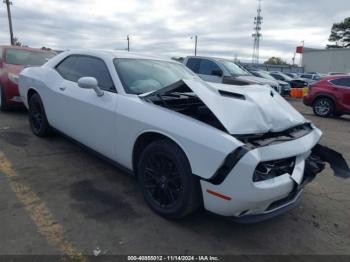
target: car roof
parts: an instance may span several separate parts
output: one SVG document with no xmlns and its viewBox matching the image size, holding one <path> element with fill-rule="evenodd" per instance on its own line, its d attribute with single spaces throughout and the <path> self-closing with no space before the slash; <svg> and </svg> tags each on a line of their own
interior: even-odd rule
<svg viewBox="0 0 350 262">
<path fill-rule="evenodd" d="M 235 59 L 223 58 L 218 57 L 202 56 L 186 56 L 185 59 L 188 58 L 188 59 L 191 58 L 206 59 L 219 60 L 223 60 L 232 62 L 237 63 L 233 60 Z"/>
<path fill-rule="evenodd" d="M 340 75 L 331 75 L 322 77 L 321 80 L 333 80 L 346 77 L 350 78 L 350 75 L 344 74 Z"/>
<path fill-rule="evenodd" d="M 0 45 L 0 48 L 6 49 L 10 49 L 25 50 L 31 51 L 42 52 L 55 52 L 53 51 L 43 50 L 38 48 L 34 48 L 28 47 L 18 46 L 4 45 Z"/>
<path fill-rule="evenodd" d="M 62 53 L 66 53 L 80 55 L 89 55 L 94 56 L 103 57 L 107 59 L 114 58 L 124 58 L 143 59 L 150 59 L 166 61 L 177 63 L 176 61 L 152 55 L 144 54 L 140 53 L 123 51 L 113 50 L 93 49 L 73 49 L 64 52 Z"/>
</svg>

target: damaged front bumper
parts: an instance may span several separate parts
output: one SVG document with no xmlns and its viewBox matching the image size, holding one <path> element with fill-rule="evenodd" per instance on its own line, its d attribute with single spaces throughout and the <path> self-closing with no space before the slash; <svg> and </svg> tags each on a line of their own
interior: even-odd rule
<svg viewBox="0 0 350 262">
<path fill-rule="evenodd" d="M 304 186 L 315 178 L 325 167 L 325 163 L 328 162 L 333 170 L 336 176 L 343 177 L 350 177 L 350 173 L 349 168 L 344 158 L 338 153 L 328 148 L 318 144 L 321 135 L 321 131 L 315 127 L 312 132 L 300 138 L 286 142 L 252 149 L 244 154 L 235 165 L 224 180 L 219 183 L 214 184 L 209 181 L 201 181 L 203 192 L 204 201 L 206 209 L 218 214 L 228 217 L 236 222 L 245 223 L 252 223 L 266 220 L 281 214 L 295 207 L 299 202 Z M 265 180 L 258 180 L 253 178 L 260 163 L 269 163 L 279 159 L 286 159 L 292 163 L 292 168 L 285 173 Z M 217 192 L 228 197 L 225 199 L 219 198 L 204 192 Z M 279 162 L 286 163 L 285 161 Z"/>
</svg>

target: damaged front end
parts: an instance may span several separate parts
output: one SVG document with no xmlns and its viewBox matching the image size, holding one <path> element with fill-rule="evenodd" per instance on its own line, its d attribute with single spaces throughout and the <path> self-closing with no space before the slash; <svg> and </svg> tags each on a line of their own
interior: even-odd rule
<svg viewBox="0 0 350 262">
<path fill-rule="evenodd" d="M 350 178 L 350 169 L 346 161 L 342 155 L 334 150 L 320 144 L 317 144 L 311 151 L 310 155 L 305 161 L 305 166 L 304 179 L 306 183 L 312 181 L 316 176 L 318 174 L 323 171 L 327 162 L 333 171 L 334 175 L 335 176 L 343 178 Z"/>
<path fill-rule="evenodd" d="M 234 167 L 235 163 L 246 153 L 250 150 L 295 140 L 310 134 L 315 128 L 312 123 L 307 121 L 286 101 L 268 88 L 251 86 L 247 87 L 239 87 L 216 84 L 207 85 L 206 83 L 187 80 L 181 80 L 156 91 L 140 95 L 141 99 L 177 112 L 193 118 L 218 129 L 231 135 L 245 145 L 237 149 L 227 157 L 223 164 L 209 181 L 219 185 Z M 324 169 L 325 163 L 329 163 L 334 172 L 335 176 L 346 178 L 350 176 L 348 165 L 341 154 L 318 143 L 311 151 L 310 155 L 305 161 L 305 183 L 314 179 L 316 175 Z M 295 157 L 282 159 L 260 163 L 257 168 L 256 181 L 265 180 L 287 172 L 294 163 Z M 264 173 L 264 169 L 274 170 L 279 169 L 274 174 Z M 232 156 L 240 155 L 234 162 Z"/>
<path fill-rule="evenodd" d="M 192 118 L 217 129 L 219 135 L 225 134 L 225 140 L 229 146 L 210 171 L 204 176 L 199 172 L 192 172 L 200 177 L 204 205 L 207 210 L 231 218 L 238 222 L 248 221 L 253 222 L 261 221 L 285 212 L 296 205 L 298 201 L 304 186 L 311 181 L 325 169 L 326 163 L 330 164 L 335 176 L 345 178 L 350 178 L 350 169 L 343 156 L 339 153 L 327 147 L 318 144 L 322 134 L 320 130 L 308 121 L 285 100 L 270 88 L 265 88 L 261 86 L 253 86 L 241 87 L 215 84 L 208 85 L 200 81 L 181 80 L 173 84 L 153 92 L 139 95 L 142 100 Z M 216 153 L 216 144 L 210 143 L 209 149 Z M 207 165 L 198 160 L 197 165 Z M 216 192 L 216 196 L 209 192 Z"/>
</svg>

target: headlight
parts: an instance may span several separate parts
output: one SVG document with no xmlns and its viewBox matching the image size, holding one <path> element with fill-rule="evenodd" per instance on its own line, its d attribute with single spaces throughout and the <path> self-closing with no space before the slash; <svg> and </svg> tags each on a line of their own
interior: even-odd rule
<svg viewBox="0 0 350 262">
<path fill-rule="evenodd" d="M 9 73 L 8 76 L 9 80 L 15 84 L 18 84 L 19 78 L 19 76 L 15 74 L 11 73 Z"/>
</svg>

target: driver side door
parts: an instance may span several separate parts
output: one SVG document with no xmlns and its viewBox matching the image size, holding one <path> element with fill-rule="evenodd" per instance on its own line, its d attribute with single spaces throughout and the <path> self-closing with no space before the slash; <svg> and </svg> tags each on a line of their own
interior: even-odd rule
<svg viewBox="0 0 350 262">
<path fill-rule="evenodd" d="M 52 118 L 53 124 L 57 129 L 75 140 L 104 155 L 111 159 L 115 158 L 115 129 L 117 98 L 118 95 L 108 69 L 104 61 L 97 57 L 81 55 L 70 55 L 54 68 L 61 76 L 64 80 L 55 89 L 55 97 L 51 101 L 52 105 L 50 105 L 54 114 Z M 77 82 L 79 78 L 88 76 L 93 77 L 98 81 L 98 85 L 104 92 L 103 96 L 98 97 L 94 90 L 80 88 Z"/>
</svg>

